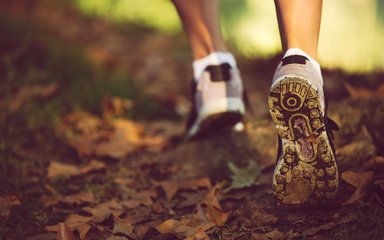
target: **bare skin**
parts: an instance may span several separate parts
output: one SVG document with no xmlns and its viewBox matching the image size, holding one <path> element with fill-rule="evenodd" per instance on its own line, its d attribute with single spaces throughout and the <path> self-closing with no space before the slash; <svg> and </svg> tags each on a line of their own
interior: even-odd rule
<svg viewBox="0 0 384 240">
<path fill-rule="evenodd" d="M 308 54 L 317 61 L 318 40 L 319 36 L 322 7 L 322 0 L 275 0 L 276 9 L 282 45 L 284 53 L 288 48 L 299 48 Z M 219 22 L 218 7 L 218 0 L 172 0 L 182 21 L 184 29 L 187 34 L 191 47 L 194 60 L 202 58 L 213 52 L 218 51 L 226 52 L 227 50 L 222 35 Z"/>
<path fill-rule="evenodd" d="M 194 61 L 195 60 L 200 59 L 210 54 L 210 53 L 219 51 L 223 52 L 227 52 L 227 50 L 222 35 L 219 22 L 218 7 L 218 0 L 172 0 L 182 21 L 184 29 L 188 37 L 190 44 Z"/>
<path fill-rule="evenodd" d="M 317 61 L 318 40 L 319 38 L 320 25 L 322 8 L 322 0 L 275 0 L 276 9 L 282 45 L 284 52 L 290 48 L 299 48 L 308 54 Z"/>
</svg>

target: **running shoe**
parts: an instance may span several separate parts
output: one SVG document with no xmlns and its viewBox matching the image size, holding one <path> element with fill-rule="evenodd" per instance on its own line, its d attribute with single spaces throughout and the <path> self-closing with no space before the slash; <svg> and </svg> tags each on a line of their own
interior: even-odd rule
<svg viewBox="0 0 384 240">
<path fill-rule="evenodd" d="M 338 187 L 338 181 L 339 177 L 334 148 L 332 130 L 337 128 L 336 124 L 327 117 L 321 76 L 312 64 L 306 57 L 299 55 L 293 55 L 284 58 L 277 68 L 268 98 L 269 110 L 279 136 L 279 146 L 277 163 L 273 177 L 273 189 L 275 197 L 279 204 L 299 204 L 327 202 L 335 197 Z"/>
<path fill-rule="evenodd" d="M 201 78 L 198 81 L 192 80 L 192 108 L 187 123 L 187 130 L 186 137 L 189 139 L 202 136 L 208 133 L 230 129 L 242 121 L 245 110 L 243 99 L 243 86 L 240 74 L 237 68 L 232 68 L 229 64 L 225 63 L 220 65 L 211 65 L 207 67 L 202 74 Z"/>
</svg>

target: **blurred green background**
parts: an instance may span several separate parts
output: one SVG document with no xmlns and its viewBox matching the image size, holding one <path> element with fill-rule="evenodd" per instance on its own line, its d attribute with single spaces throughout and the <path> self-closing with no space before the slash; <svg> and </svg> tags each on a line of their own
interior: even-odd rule
<svg viewBox="0 0 384 240">
<path fill-rule="evenodd" d="M 322 24 L 320 37 L 319 56 L 322 65 L 329 68 L 341 68 L 348 72 L 364 72 L 384 70 L 384 52 L 383 48 L 384 38 L 384 0 L 324 0 Z M 281 51 L 279 36 L 273 1 L 247 0 L 220 0 L 222 27 L 226 38 L 240 53 L 250 57 L 269 57 Z M 77 7 L 86 14 L 104 16 L 121 22 L 125 21 L 138 22 L 171 34 L 181 31 L 181 26 L 175 10 L 170 0 L 108 0 L 76 0 Z"/>
</svg>

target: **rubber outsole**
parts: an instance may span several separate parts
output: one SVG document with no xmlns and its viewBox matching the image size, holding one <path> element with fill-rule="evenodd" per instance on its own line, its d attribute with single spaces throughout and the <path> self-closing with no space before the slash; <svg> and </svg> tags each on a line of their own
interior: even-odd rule
<svg viewBox="0 0 384 240">
<path fill-rule="evenodd" d="M 243 120 L 243 114 L 239 112 L 222 112 L 220 113 L 212 114 L 201 122 L 199 125 L 199 129 L 198 130 L 194 135 L 189 138 L 192 139 L 200 138 L 209 134 L 217 132 L 221 132 L 229 130 L 231 130 L 235 125 Z"/>
<path fill-rule="evenodd" d="M 273 189 L 276 200 L 281 204 L 300 204 L 328 202 L 334 198 L 336 194 L 338 186 L 338 170 L 334 153 L 331 146 L 326 130 L 318 94 L 315 88 L 304 79 L 297 77 L 286 77 L 277 84 L 273 86 L 268 97 L 268 105 L 271 116 L 282 142 L 280 155 L 273 176 Z"/>
</svg>

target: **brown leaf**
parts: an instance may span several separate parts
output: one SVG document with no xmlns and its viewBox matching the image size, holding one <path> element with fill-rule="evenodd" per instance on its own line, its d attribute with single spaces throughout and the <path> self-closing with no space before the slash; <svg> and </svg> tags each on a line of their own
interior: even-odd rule
<svg viewBox="0 0 384 240">
<path fill-rule="evenodd" d="M 81 174 L 86 174 L 91 172 L 96 171 L 102 170 L 106 168 L 106 164 L 100 161 L 95 160 L 91 160 L 87 165 L 81 168 Z"/>
<path fill-rule="evenodd" d="M 176 181 L 178 180 L 170 181 L 165 181 L 159 182 L 159 186 L 161 186 L 164 191 L 166 195 L 167 200 L 170 201 L 178 191 L 182 189 L 189 190 L 196 190 L 199 188 L 206 188 L 210 189 L 212 186 L 209 178 L 201 178 L 197 179 L 185 180 Z"/>
<path fill-rule="evenodd" d="M 59 203 L 60 201 L 60 197 L 58 196 L 53 196 L 43 195 L 42 197 L 41 195 L 41 200 L 44 207 L 48 207 L 53 206 Z"/>
<path fill-rule="evenodd" d="M 138 239 L 144 239 L 144 237 L 148 231 L 151 227 L 147 224 L 141 224 L 139 225 L 135 225 L 134 231 L 135 237 L 136 235 Z"/>
<path fill-rule="evenodd" d="M 363 164 L 362 169 L 367 170 L 376 170 L 378 168 L 384 168 L 384 157 L 380 156 L 375 156 L 373 157 L 365 163 Z"/>
<path fill-rule="evenodd" d="M 24 87 L 20 88 L 10 102 L 9 108 L 10 112 L 15 112 L 19 110 L 23 105 L 34 98 L 47 98 L 51 96 L 57 92 L 58 88 L 58 87 L 57 83 L 49 83 L 51 84 L 32 85 L 22 86 Z"/>
<path fill-rule="evenodd" d="M 135 200 L 123 200 L 125 201 L 120 201 L 120 204 L 126 208 L 127 209 L 133 209 L 139 207 L 141 205 L 141 201 Z"/>
<path fill-rule="evenodd" d="M 82 156 L 106 157 L 111 157 L 116 159 L 120 159 L 135 151 L 142 148 L 157 149 L 165 144 L 165 140 L 163 137 L 146 135 L 144 130 L 145 128 L 142 124 L 129 120 L 120 118 L 114 119 L 105 119 L 103 120 L 87 113 L 78 112 L 74 112 L 67 115 L 56 127 L 57 133 L 61 136 Z"/>
<path fill-rule="evenodd" d="M 71 205 L 79 205 L 85 203 L 90 203 L 94 201 L 94 196 L 92 192 L 82 192 L 84 193 L 79 193 L 71 195 L 66 196 L 62 196 L 58 195 L 52 196 L 42 195 L 41 199 L 43 203 L 44 207 L 49 207 L 57 204 L 60 202 L 65 203 Z"/>
<path fill-rule="evenodd" d="M 133 105 L 132 101 L 131 100 L 113 96 L 104 96 L 102 100 L 102 111 L 104 119 L 109 119 L 113 117 L 115 117 L 122 116 L 126 111 L 131 109 Z"/>
<path fill-rule="evenodd" d="M 92 219 L 92 217 L 80 215 L 79 214 L 71 213 L 64 222 L 71 230 L 77 229 L 79 233 L 83 233 L 84 235 L 84 232 L 88 225 L 91 226 L 88 224 Z M 51 232 L 57 232 L 61 229 L 60 228 L 59 224 L 57 224 L 55 225 L 46 226 L 45 229 L 45 230 Z M 88 228 L 88 232 L 89 230 L 91 228 Z"/>
<path fill-rule="evenodd" d="M 114 234 L 124 234 L 132 238 L 136 238 L 135 234 L 133 232 L 134 228 L 131 222 L 128 220 L 116 217 L 114 217 L 114 226 L 112 232 Z"/>
<path fill-rule="evenodd" d="M 75 148 L 80 155 L 102 157 L 107 156 L 119 159 L 134 151 L 143 145 L 143 138 L 142 134 L 143 126 L 135 122 L 124 119 L 117 119 L 109 121 L 104 121 L 96 117 L 86 113 L 74 112 L 65 117 L 61 123 L 57 126 L 57 131 L 60 135 L 64 136 L 66 140 L 71 146 Z"/>
<path fill-rule="evenodd" d="M 250 217 L 252 222 L 257 226 L 264 226 L 273 225 L 277 223 L 278 217 L 275 215 L 267 213 L 266 211 L 256 204 L 252 204 L 250 208 Z"/>
<path fill-rule="evenodd" d="M 48 169 L 48 175 L 47 173 L 48 178 L 56 177 L 59 176 L 68 177 L 77 176 L 89 173 L 93 171 L 101 170 L 106 168 L 106 164 L 102 162 L 95 160 L 93 160 L 86 165 L 82 167 L 79 166 L 62 163 L 61 162 L 51 161 L 49 166 Z"/>
<path fill-rule="evenodd" d="M 153 215 L 153 212 L 151 208 L 140 206 L 125 212 L 126 216 L 124 216 L 125 219 L 130 221 L 133 224 L 141 223 L 146 221 L 150 220 L 152 215 Z M 116 217 L 116 214 L 115 215 Z"/>
<path fill-rule="evenodd" d="M 194 235 L 201 231 L 205 232 L 215 226 L 215 224 L 211 222 L 203 221 L 195 216 L 183 216 L 181 220 L 177 220 L 171 219 L 167 220 L 161 224 L 155 227 L 160 233 L 171 233 L 175 234 L 179 237 L 184 239 Z M 197 235 L 199 236 L 200 235 L 201 237 L 201 233 Z"/>
<path fill-rule="evenodd" d="M 212 206 L 208 206 L 206 212 L 207 219 L 215 223 L 215 225 L 219 227 L 223 227 L 227 221 L 230 214 L 231 213 L 224 212 Z"/>
<path fill-rule="evenodd" d="M 223 212 L 217 195 L 218 195 L 218 191 L 220 187 L 221 186 L 217 185 L 211 189 L 202 202 L 203 206 L 206 206 L 206 218 L 210 221 L 215 222 L 216 226 L 220 227 L 224 226 L 224 225 L 228 219 L 230 213 Z"/>
<path fill-rule="evenodd" d="M 152 206 L 153 204 L 153 199 L 157 197 L 157 193 L 155 188 L 147 190 L 138 191 L 129 187 L 123 186 L 125 185 L 120 185 L 119 190 L 123 199 L 128 199 L 126 200 L 120 201 L 120 204 L 124 206 L 125 208 L 132 209 L 138 207 L 142 205 L 148 207 Z"/>
<path fill-rule="evenodd" d="M 180 198 L 184 200 L 180 201 L 173 201 L 171 205 L 172 209 L 178 209 L 190 207 L 193 207 L 202 202 L 204 198 L 206 193 L 204 192 L 197 192 L 187 191 L 189 192 L 184 192 L 180 193 Z"/>
<path fill-rule="evenodd" d="M 253 225 L 260 228 L 265 227 L 274 226 L 278 220 L 278 218 L 276 215 L 266 212 L 256 201 L 252 201 L 247 203 L 246 203 L 240 208 L 236 208 L 236 209 L 233 214 L 233 219 L 240 224 L 242 224 L 245 222 Z M 288 221 L 292 221 L 292 217 L 289 213 L 287 216 Z"/>
<path fill-rule="evenodd" d="M 313 227 L 304 231 L 303 234 L 306 237 L 315 235 L 319 232 L 323 230 L 329 230 L 333 228 L 350 222 L 356 219 L 358 217 L 353 213 L 351 213 L 341 218 L 340 220 L 336 221 L 332 221 L 316 227 Z"/>
<path fill-rule="evenodd" d="M 176 227 L 180 225 L 180 222 L 176 220 L 172 219 L 168 219 L 159 225 L 155 227 L 160 233 L 173 233 Z"/>
<path fill-rule="evenodd" d="M 84 193 L 79 193 L 63 197 L 61 201 L 68 204 L 73 205 L 79 205 L 83 203 L 90 203 L 95 201 L 94 194 L 91 192 L 82 192 Z"/>
<path fill-rule="evenodd" d="M 118 185 L 125 186 L 123 187 L 128 186 L 130 186 L 133 182 L 134 184 L 134 179 L 131 178 L 117 177 L 112 181 Z"/>
<path fill-rule="evenodd" d="M 123 213 L 123 209 L 122 205 L 118 202 L 114 200 L 110 200 L 112 201 L 102 203 L 92 208 L 91 207 L 87 207 L 83 208 L 83 210 L 92 214 L 91 221 L 94 223 L 100 223 L 104 221 L 107 218 L 112 215 L 117 216 Z"/>
<path fill-rule="evenodd" d="M 92 218 L 92 217 L 80 215 L 78 214 L 70 214 L 65 221 L 65 224 L 69 226 L 72 229 L 82 225 L 86 223 L 89 223 Z"/>
<path fill-rule="evenodd" d="M 69 228 L 65 223 L 59 223 L 58 228 L 56 239 L 57 240 L 75 240 L 75 237 L 72 232 Z"/>
<path fill-rule="evenodd" d="M 265 234 L 266 238 L 270 240 L 283 240 L 284 238 L 284 234 L 277 229 L 276 228 L 271 231 Z"/>
<path fill-rule="evenodd" d="M 81 174 L 81 168 L 77 166 L 67 164 L 59 162 L 53 161 L 51 161 L 49 166 L 48 168 L 48 172 L 47 177 L 50 178 L 56 177 L 59 176 L 71 177 L 72 176 L 77 176 Z"/>
<path fill-rule="evenodd" d="M 253 240 L 267 240 L 267 238 L 266 238 L 265 234 L 257 233 L 251 233 L 252 239 Z"/>
<path fill-rule="evenodd" d="M 208 193 L 205 197 L 203 201 L 203 203 L 209 206 L 211 206 L 217 208 L 219 210 L 221 210 L 221 206 L 219 202 L 218 193 L 220 186 L 221 185 L 215 185 Z"/>
<path fill-rule="evenodd" d="M 85 239 L 89 231 L 91 230 L 92 226 L 88 224 L 81 224 L 76 227 L 77 232 L 78 231 L 80 239 Z"/>
<path fill-rule="evenodd" d="M 373 173 L 372 171 L 364 172 L 360 172 L 346 171 L 348 172 L 343 172 L 341 176 L 344 181 L 345 181 L 356 188 L 355 192 L 352 195 L 348 200 L 343 203 L 343 205 L 352 204 L 360 200 L 365 197 L 367 189 L 370 185 L 372 183 L 373 177 Z"/>
<path fill-rule="evenodd" d="M 201 230 L 198 231 L 192 235 L 186 238 L 185 240 L 209 240 L 211 239 L 207 234 L 205 231 Z"/>
<path fill-rule="evenodd" d="M 0 196 L 0 216 L 6 218 L 10 215 L 10 208 L 14 206 L 18 206 L 22 204 L 18 195 L 12 194 L 13 195 Z"/>
</svg>

